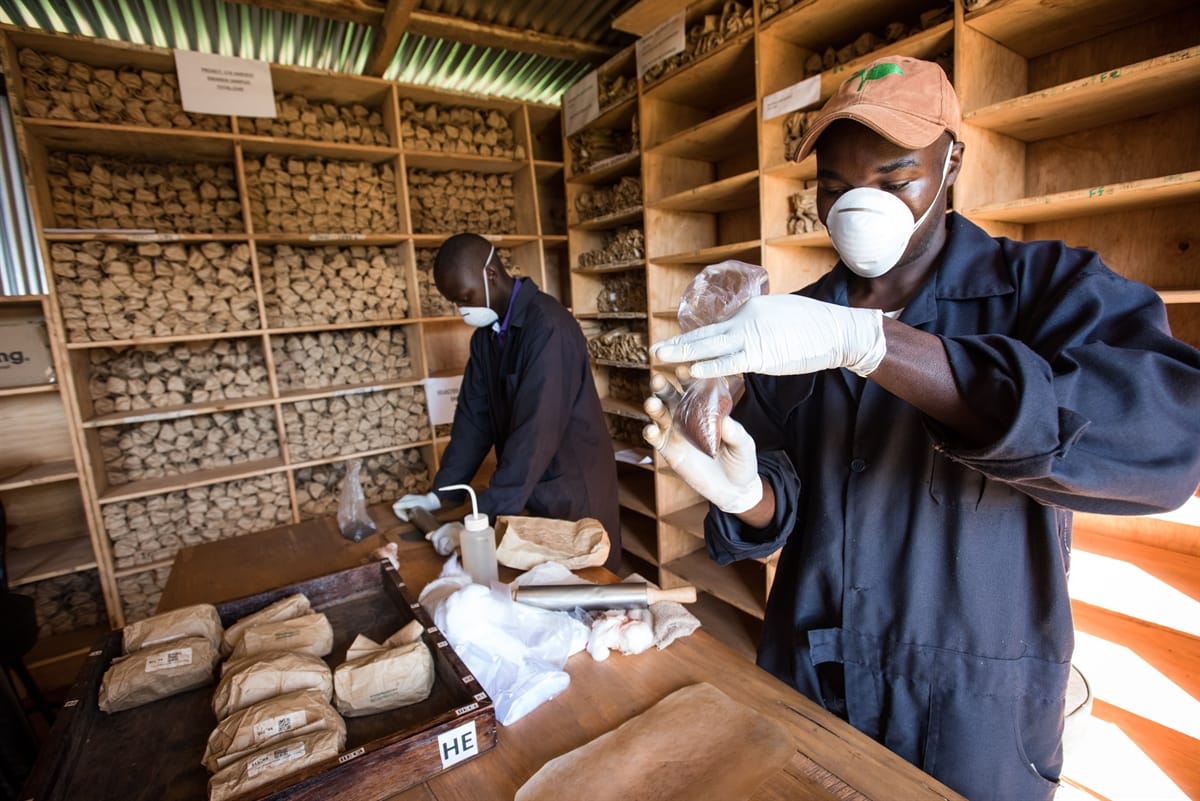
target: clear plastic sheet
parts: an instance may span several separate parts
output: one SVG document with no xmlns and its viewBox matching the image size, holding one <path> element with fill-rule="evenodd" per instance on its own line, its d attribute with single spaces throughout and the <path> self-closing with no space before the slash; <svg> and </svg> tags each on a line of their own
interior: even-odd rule
<svg viewBox="0 0 1200 801">
<path fill-rule="evenodd" d="M 768 275 L 762 267 L 734 260 L 728 260 L 704 268 L 685 289 L 679 304 L 678 320 L 684 332 L 729 319 L 750 297 L 769 293 Z M 674 412 L 674 419 L 687 439 L 710 456 L 716 456 L 719 447 L 721 424 L 732 410 L 734 385 L 726 377 L 697 380 L 690 384 Z"/>
<path fill-rule="evenodd" d="M 376 525 L 368 513 L 365 496 L 360 477 L 362 459 L 353 459 L 348 463 L 340 494 L 337 516 L 340 530 L 343 536 L 355 542 L 361 541 L 365 537 L 375 532 Z"/>
</svg>

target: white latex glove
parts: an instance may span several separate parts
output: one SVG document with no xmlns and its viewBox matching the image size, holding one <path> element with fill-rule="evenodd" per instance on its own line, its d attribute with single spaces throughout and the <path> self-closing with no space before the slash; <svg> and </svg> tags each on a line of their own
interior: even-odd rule
<svg viewBox="0 0 1200 801">
<path fill-rule="evenodd" d="M 461 535 L 464 530 L 463 524 L 458 522 L 448 522 L 433 531 L 426 534 L 426 539 L 431 542 L 435 550 L 439 555 L 446 556 L 456 551 L 459 547 Z"/>
<path fill-rule="evenodd" d="M 441 503 L 436 493 L 431 492 L 427 494 L 407 494 L 403 496 L 393 504 L 393 511 L 399 519 L 405 522 L 409 522 L 409 510 L 416 508 L 422 508 L 432 513 L 441 508 Z"/>
<path fill-rule="evenodd" d="M 721 443 L 716 457 L 711 457 L 693 445 L 679 432 L 673 429 L 672 408 L 677 395 L 663 376 L 656 374 L 651 378 L 651 387 L 657 396 L 645 400 L 644 409 L 653 422 L 643 430 L 643 437 L 659 452 L 674 471 L 690 486 L 725 512 L 735 514 L 747 511 L 757 505 L 763 496 L 762 481 L 758 473 L 755 443 L 741 425 L 730 416 L 724 420 L 721 432 Z"/>
<path fill-rule="evenodd" d="M 886 354 L 881 310 L 850 308 L 797 295 L 786 294 L 752 297 L 727 321 L 705 326 L 654 344 L 651 353 L 664 362 L 693 362 L 690 373 L 698 379 L 747 373 L 760 373 L 776 375 L 809 373 L 843 366 L 864 377 L 876 369 Z"/>
</svg>

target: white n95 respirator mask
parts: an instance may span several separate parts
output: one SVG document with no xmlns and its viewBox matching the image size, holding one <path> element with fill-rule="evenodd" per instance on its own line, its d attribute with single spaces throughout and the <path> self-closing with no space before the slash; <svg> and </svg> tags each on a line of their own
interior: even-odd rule
<svg viewBox="0 0 1200 801">
<path fill-rule="evenodd" d="M 921 226 L 932 209 L 946 179 L 953 149 L 953 144 L 947 154 L 938 191 L 929 208 L 915 221 L 909 207 L 894 194 L 872 187 L 854 188 L 842 194 L 830 208 L 826 223 L 835 249 L 842 260 L 851 271 L 864 278 L 876 278 L 885 274 L 895 266 L 907 248 L 914 232 Z"/>
<path fill-rule="evenodd" d="M 495 252 L 493 245 L 484 263 L 482 271 L 486 305 L 482 307 L 470 306 L 459 306 L 458 309 L 465 323 L 473 327 L 482 328 L 495 324 L 499 319 L 497 312 L 490 307 L 490 292 L 487 279 L 486 270 Z"/>
</svg>

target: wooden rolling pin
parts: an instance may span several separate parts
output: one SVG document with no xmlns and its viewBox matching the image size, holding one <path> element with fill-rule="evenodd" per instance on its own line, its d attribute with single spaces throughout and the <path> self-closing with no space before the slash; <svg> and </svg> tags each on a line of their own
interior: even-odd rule
<svg viewBox="0 0 1200 801">
<path fill-rule="evenodd" d="M 549 610 L 643 608 L 660 601 L 669 601 L 679 603 L 694 603 L 696 599 L 696 587 L 688 586 L 665 590 L 657 589 L 644 582 L 628 582 L 611 584 L 582 584 L 517 586 L 512 593 L 515 601 Z"/>
</svg>

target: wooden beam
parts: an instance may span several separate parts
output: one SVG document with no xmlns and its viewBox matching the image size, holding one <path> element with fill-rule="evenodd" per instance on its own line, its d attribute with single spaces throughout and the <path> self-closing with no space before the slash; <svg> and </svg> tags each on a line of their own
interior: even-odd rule
<svg viewBox="0 0 1200 801">
<path fill-rule="evenodd" d="M 448 15 L 418 10 L 411 13 L 408 30 L 412 33 L 475 45 L 505 49 L 573 61 L 582 61 L 596 63 L 604 61 L 616 52 L 618 48 L 584 41 L 468 20 Z"/>
<path fill-rule="evenodd" d="M 612 27 L 617 30 L 642 37 L 676 14 L 687 9 L 690 4 L 689 0 L 641 0 L 613 20 Z"/>
<path fill-rule="evenodd" d="M 386 8 L 378 25 L 364 68 L 364 74 L 373 76 L 382 77 L 394 58 L 402 37 L 409 25 L 410 18 L 419 0 L 388 0 Z"/>
<path fill-rule="evenodd" d="M 395 33 L 397 47 L 399 38 L 406 32 L 474 45 L 492 47 L 573 61 L 600 63 L 615 54 L 619 48 L 575 39 L 469 20 L 449 15 L 415 9 L 416 3 L 409 0 L 389 0 L 386 6 L 377 0 L 229 0 L 233 2 L 268 9 L 378 26 L 382 26 L 377 41 Z M 407 27 L 394 22 L 390 32 L 388 26 L 393 4 L 400 9 L 411 6 L 407 19 Z M 387 45 L 386 41 L 380 48 L 379 58 L 383 60 Z M 396 49 L 393 45 L 387 57 L 388 64 Z M 376 56 L 373 45 L 369 59 Z M 367 74 L 383 74 L 369 70 Z"/>
<path fill-rule="evenodd" d="M 385 5 L 377 0 L 229 0 L 232 2 L 272 10 L 372 25 L 379 23 L 383 17 Z"/>
</svg>

